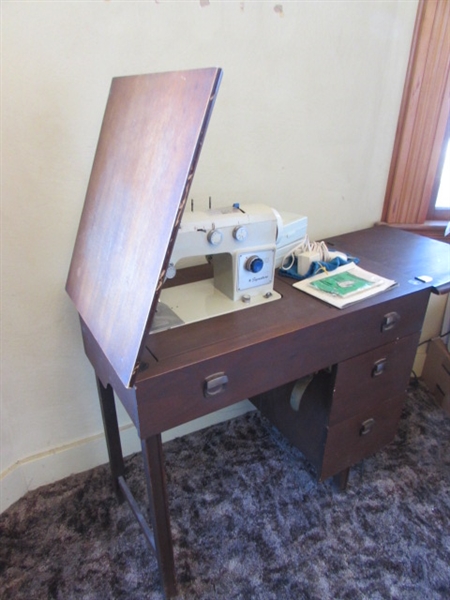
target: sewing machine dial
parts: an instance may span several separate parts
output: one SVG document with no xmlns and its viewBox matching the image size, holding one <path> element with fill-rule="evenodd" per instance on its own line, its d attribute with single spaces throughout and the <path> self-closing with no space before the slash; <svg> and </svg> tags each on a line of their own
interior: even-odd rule
<svg viewBox="0 0 450 600">
<path fill-rule="evenodd" d="M 239 254 L 237 264 L 237 284 L 236 289 L 240 291 L 265 286 L 271 286 L 273 282 L 275 253 L 274 249 L 258 250 L 258 254 L 251 252 Z"/>
<path fill-rule="evenodd" d="M 213 229 L 208 232 L 207 236 L 208 242 L 215 246 L 217 246 L 222 242 L 223 236 L 221 230 L 217 229 Z"/>
<path fill-rule="evenodd" d="M 263 259 L 256 255 L 253 255 L 248 258 L 245 263 L 245 269 L 253 273 L 258 273 L 262 270 L 264 266 L 264 262 Z"/>
<path fill-rule="evenodd" d="M 247 229 L 243 226 L 236 226 L 234 230 L 233 231 L 233 236 L 236 240 L 240 242 L 244 241 L 247 237 L 248 233 Z"/>
</svg>

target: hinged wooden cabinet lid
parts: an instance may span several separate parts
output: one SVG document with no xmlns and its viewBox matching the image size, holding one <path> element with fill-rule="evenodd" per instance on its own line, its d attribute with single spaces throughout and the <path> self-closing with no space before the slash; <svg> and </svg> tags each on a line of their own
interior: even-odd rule
<svg viewBox="0 0 450 600">
<path fill-rule="evenodd" d="M 142 347 L 152 320 L 165 272 L 188 193 L 221 76 L 221 70 L 217 68 L 115 78 L 112 82 L 69 272 L 66 289 L 81 316 L 117 375 L 125 386 L 132 385 Z"/>
</svg>

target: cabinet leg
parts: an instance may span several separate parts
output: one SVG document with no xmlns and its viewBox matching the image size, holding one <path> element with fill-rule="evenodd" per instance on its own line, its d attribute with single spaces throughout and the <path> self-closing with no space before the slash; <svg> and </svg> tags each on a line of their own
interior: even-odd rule
<svg viewBox="0 0 450 600">
<path fill-rule="evenodd" d="M 350 468 L 347 468 L 333 476 L 333 480 L 334 486 L 338 491 L 345 491 L 347 487 L 350 470 Z"/>
<path fill-rule="evenodd" d="M 123 476 L 125 470 L 116 410 L 114 394 L 113 390 L 111 386 L 104 387 L 100 380 L 97 377 L 97 385 L 102 415 L 109 459 L 112 477 L 116 494 L 121 503 L 124 499 L 123 494 L 118 482 L 119 477 Z"/>
<path fill-rule="evenodd" d="M 155 548 L 161 578 L 166 599 L 176 595 L 176 581 L 169 511 L 164 461 L 161 436 L 157 434 L 142 441 L 142 450 L 149 502 L 150 516 L 154 534 Z"/>
</svg>

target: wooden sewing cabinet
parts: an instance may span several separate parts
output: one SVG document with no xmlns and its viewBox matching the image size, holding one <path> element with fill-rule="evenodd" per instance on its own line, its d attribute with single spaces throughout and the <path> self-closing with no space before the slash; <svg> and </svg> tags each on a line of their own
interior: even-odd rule
<svg viewBox="0 0 450 600">
<path fill-rule="evenodd" d="M 334 476 L 340 487 L 345 488 L 349 468 L 390 442 L 395 434 L 430 294 L 449 291 L 450 277 L 448 245 L 386 227 L 375 227 L 331 238 L 328 245 L 359 258 L 362 267 L 397 281 L 399 286 L 341 311 L 293 288 L 292 280 L 277 276 L 275 288 L 282 296 L 279 300 L 158 333 L 149 333 L 159 294 L 221 75 L 218 68 L 113 80 L 66 288 L 79 311 L 85 351 L 95 370 L 113 479 L 119 496 L 127 499 L 156 555 L 166 598 L 177 593 L 161 432 L 248 398 L 314 465 L 319 481 Z M 126 482 L 114 396 L 123 403 L 141 439 L 149 503 L 150 527 Z M 182 281 L 208 276 L 207 266 L 185 270 Z M 426 274 L 432 279 L 425 282 L 415 278 Z M 296 394 L 301 379 L 305 392 Z"/>
</svg>

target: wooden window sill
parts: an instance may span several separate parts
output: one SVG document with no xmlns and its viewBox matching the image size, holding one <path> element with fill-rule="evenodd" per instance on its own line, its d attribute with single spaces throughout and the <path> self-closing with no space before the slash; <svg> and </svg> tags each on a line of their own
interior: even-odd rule
<svg viewBox="0 0 450 600">
<path fill-rule="evenodd" d="M 433 221 L 426 221 L 422 224 L 408 223 L 393 223 L 379 222 L 378 224 L 402 229 L 410 232 L 415 233 L 441 241 L 445 242 L 450 244 L 450 235 L 444 236 L 448 223 L 447 221 Z"/>
</svg>

